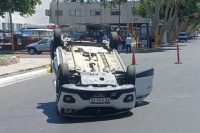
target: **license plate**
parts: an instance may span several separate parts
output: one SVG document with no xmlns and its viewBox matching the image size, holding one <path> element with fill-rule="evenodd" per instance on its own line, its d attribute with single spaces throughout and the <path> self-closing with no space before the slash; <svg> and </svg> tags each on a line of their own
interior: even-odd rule
<svg viewBox="0 0 200 133">
<path fill-rule="evenodd" d="M 110 98 L 90 98 L 90 104 L 110 104 L 111 100 Z"/>
</svg>

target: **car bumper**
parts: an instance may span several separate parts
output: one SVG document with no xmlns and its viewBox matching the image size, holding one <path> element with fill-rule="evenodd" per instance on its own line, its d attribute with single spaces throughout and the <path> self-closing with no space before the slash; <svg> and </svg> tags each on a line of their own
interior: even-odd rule
<svg viewBox="0 0 200 133">
<path fill-rule="evenodd" d="M 187 40 L 189 38 L 179 38 L 179 40 Z"/>
<path fill-rule="evenodd" d="M 88 90 L 88 87 L 81 87 L 81 89 L 76 88 L 78 87 L 67 85 L 63 85 L 65 86 L 62 86 L 58 101 L 58 108 L 59 112 L 61 115 L 72 116 L 96 116 L 101 115 L 101 116 L 118 114 L 121 113 L 131 110 L 135 105 L 136 100 L 135 97 L 135 87 L 132 85 L 125 85 L 118 87 L 110 87 L 100 88 L 102 89 L 97 91 L 92 86 L 92 89 Z M 96 103 L 94 104 L 90 102 L 91 98 L 97 98 L 95 97 L 102 98 L 110 98 L 110 102 L 108 103 Z M 73 99 L 72 103 L 66 102 L 65 97 L 66 99 L 66 96 L 70 97 Z M 133 96 L 132 100 L 127 102 L 126 100 L 127 96 Z"/>
</svg>

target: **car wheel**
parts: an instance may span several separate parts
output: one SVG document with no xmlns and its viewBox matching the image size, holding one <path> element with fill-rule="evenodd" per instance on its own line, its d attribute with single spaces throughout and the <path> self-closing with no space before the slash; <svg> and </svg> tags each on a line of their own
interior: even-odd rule
<svg viewBox="0 0 200 133">
<path fill-rule="evenodd" d="M 59 29 L 55 29 L 54 32 L 54 41 L 55 49 L 59 46 L 61 46 L 61 30 Z"/>
<path fill-rule="evenodd" d="M 135 66 L 133 65 L 129 65 L 127 66 L 126 77 L 126 84 L 131 84 L 135 85 L 136 73 Z"/>
<path fill-rule="evenodd" d="M 57 77 L 56 82 L 57 82 L 56 85 L 56 89 L 57 95 L 59 93 L 60 89 L 60 87 L 64 84 L 69 84 L 69 68 L 67 64 L 63 63 L 61 63 L 58 67 Z"/>
<path fill-rule="evenodd" d="M 43 52 L 38 51 L 37 54 L 39 55 Z"/>
<path fill-rule="evenodd" d="M 29 48 L 29 50 L 28 50 L 30 55 L 34 55 L 36 52 L 35 48 Z"/>
<path fill-rule="evenodd" d="M 138 107 L 139 106 L 139 102 L 136 102 L 135 105 L 135 107 Z"/>
<path fill-rule="evenodd" d="M 118 36 L 117 32 L 111 32 L 110 37 L 110 41 L 109 46 L 111 49 L 115 49 L 118 50 Z"/>
</svg>

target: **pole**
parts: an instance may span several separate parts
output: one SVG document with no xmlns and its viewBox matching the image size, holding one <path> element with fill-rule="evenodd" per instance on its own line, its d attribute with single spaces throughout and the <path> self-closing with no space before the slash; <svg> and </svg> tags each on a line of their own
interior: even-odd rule
<svg viewBox="0 0 200 133">
<path fill-rule="evenodd" d="M 120 6 L 120 2 L 119 4 L 119 31 L 121 29 L 120 26 L 120 19 L 121 13 L 120 10 L 121 12 Z"/>
<path fill-rule="evenodd" d="M 180 62 L 179 47 L 178 42 L 177 45 L 177 60 L 179 61 L 174 64 L 182 64 L 182 62 Z"/>
<path fill-rule="evenodd" d="M 12 52 L 14 52 L 14 44 L 13 31 L 12 23 L 12 19 L 11 8 L 9 11 L 10 20 L 11 34 L 11 38 L 12 48 Z"/>
<path fill-rule="evenodd" d="M 135 39 L 136 37 L 136 47 L 140 47 L 138 45 L 138 36 L 137 23 L 137 19 L 135 19 L 136 25 L 136 30 L 135 31 L 136 35 Z"/>
<path fill-rule="evenodd" d="M 133 29 L 134 31 L 133 21 L 132 17 L 134 13 L 133 9 L 134 10 L 133 8 L 135 7 L 132 7 L 131 14 L 131 22 L 132 30 L 131 28 L 132 36 L 133 38 Z"/>
<path fill-rule="evenodd" d="M 135 12 L 134 12 L 133 16 L 134 14 L 134 28 L 135 26 Z M 134 1 L 134 7 L 133 7 L 135 11 L 135 9 L 135 0 Z"/>
<path fill-rule="evenodd" d="M 58 14 L 59 16 L 58 11 L 58 6 L 59 0 L 57 0 L 57 13 L 56 11 L 57 19 L 57 25 L 59 25 L 59 21 Z"/>
</svg>

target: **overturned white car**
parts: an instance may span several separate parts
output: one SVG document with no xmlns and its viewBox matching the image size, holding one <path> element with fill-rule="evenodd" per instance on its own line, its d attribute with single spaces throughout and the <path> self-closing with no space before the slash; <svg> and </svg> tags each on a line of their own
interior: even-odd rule
<svg viewBox="0 0 200 133">
<path fill-rule="evenodd" d="M 72 116 L 101 116 L 117 114 L 125 112 L 130 110 L 134 108 L 137 103 L 145 99 L 149 95 L 152 90 L 152 87 L 154 71 L 153 67 L 149 67 L 142 70 L 136 71 L 134 65 L 129 65 L 126 67 L 123 63 L 118 53 L 115 49 L 117 46 L 117 41 L 118 37 L 116 32 L 111 32 L 110 42 L 109 47 L 102 43 L 97 43 L 85 41 L 67 42 L 66 44 L 61 41 L 60 29 L 55 29 L 54 38 L 52 45 L 51 52 L 52 66 L 52 70 L 54 74 L 58 108 L 58 110 L 61 115 Z"/>
</svg>

